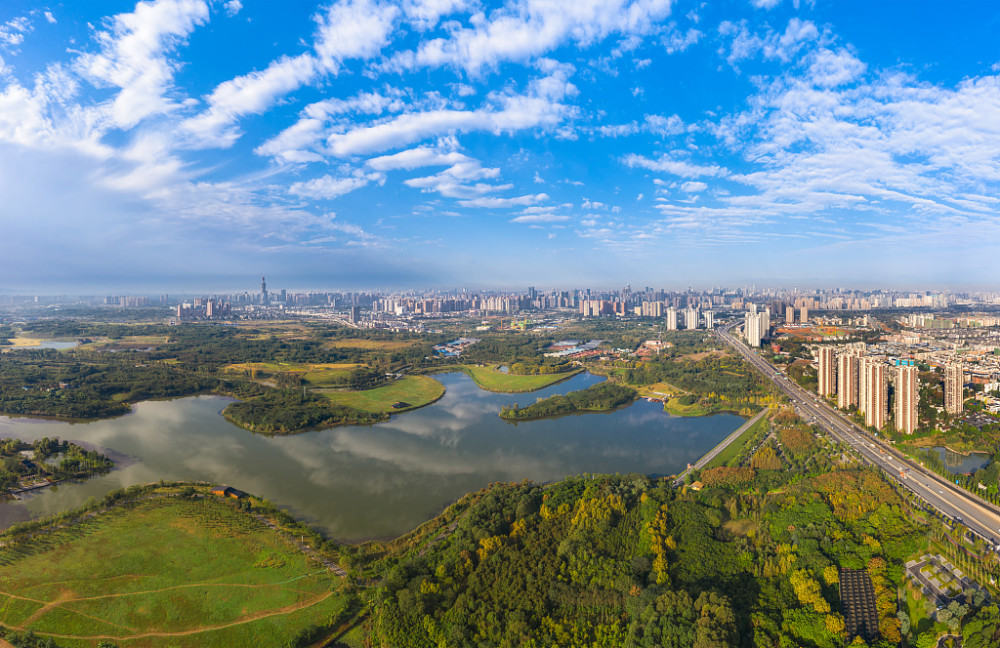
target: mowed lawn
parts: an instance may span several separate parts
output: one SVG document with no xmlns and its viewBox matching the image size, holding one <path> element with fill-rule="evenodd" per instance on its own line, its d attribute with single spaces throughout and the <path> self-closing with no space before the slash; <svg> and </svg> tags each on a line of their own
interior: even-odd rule
<svg viewBox="0 0 1000 648">
<path fill-rule="evenodd" d="M 480 388 L 488 391 L 510 393 L 517 393 L 534 391 L 562 381 L 579 373 L 582 369 L 555 374 L 539 375 L 515 375 L 498 371 L 496 365 L 479 366 L 475 365 L 462 365 L 457 368 L 469 374 Z"/>
<path fill-rule="evenodd" d="M 407 376 L 385 385 L 371 389 L 355 391 L 341 390 L 316 390 L 316 393 L 321 394 L 335 403 L 374 413 L 385 412 L 401 412 L 424 406 L 440 398 L 445 392 L 444 386 L 433 378 L 425 376 Z M 395 403 L 405 403 L 407 407 L 393 408 Z"/>
<path fill-rule="evenodd" d="M 229 503 L 210 497 L 200 501 L 172 498 L 144 500 L 133 509 L 117 508 L 70 528 L 47 535 L 40 544 L 28 550 L 0 549 L 0 623 L 7 627 L 54 637 L 60 646 L 92 646 L 103 638 L 130 647 L 284 645 L 303 628 L 323 621 L 343 605 L 343 598 L 332 591 L 340 581 L 317 563 L 311 562 L 280 536 L 252 516 L 235 510 Z"/>
</svg>

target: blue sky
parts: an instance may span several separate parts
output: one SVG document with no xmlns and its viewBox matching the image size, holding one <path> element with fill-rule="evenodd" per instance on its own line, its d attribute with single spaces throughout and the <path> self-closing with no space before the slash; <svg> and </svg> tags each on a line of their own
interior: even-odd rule
<svg viewBox="0 0 1000 648">
<path fill-rule="evenodd" d="M 639 285 L 669 287 L 758 284 L 914 287 L 995 286 L 1000 230 L 1000 10 L 995 3 L 604 0 L 482 2 L 475 0 L 343 0 L 331 3 L 174 0 L 48 4 L 7 0 L 0 4 L 0 288 L 67 291 L 222 290 L 247 288 L 262 273 L 278 288 L 557 287 Z"/>
</svg>

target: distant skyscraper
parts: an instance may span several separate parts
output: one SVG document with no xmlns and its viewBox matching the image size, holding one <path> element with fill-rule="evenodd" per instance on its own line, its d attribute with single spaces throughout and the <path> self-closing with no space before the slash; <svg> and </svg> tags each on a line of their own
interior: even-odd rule
<svg viewBox="0 0 1000 648">
<path fill-rule="evenodd" d="M 845 353 L 838 356 L 838 370 L 837 375 L 838 387 L 837 392 L 839 408 L 846 409 L 852 405 L 857 405 L 859 400 L 858 391 L 858 381 L 859 359 L 855 354 Z"/>
<path fill-rule="evenodd" d="M 689 308 L 685 310 L 685 329 L 694 329 L 698 328 L 699 320 L 699 313 L 697 309 L 693 308 Z"/>
<path fill-rule="evenodd" d="M 953 414 L 958 414 L 963 412 L 964 408 L 963 387 L 964 389 L 964 371 L 961 365 L 955 364 L 950 364 L 945 367 L 944 393 L 945 399 L 945 408 L 948 413 Z"/>
<path fill-rule="evenodd" d="M 867 385 L 868 375 L 867 370 L 869 363 L 874 360 L 861 355 L 858 360 L 858 412 L 864 413 L 867 406 Z"/>
<path fill-rule="evenodd" d="M 800 308 L 800 323 L 806 324 L 808 320 L 808 309 L 805 305 Z"/>
<path fill-rule="evenodd" d="M 762 328 L 763 320 L 763 313 L 754 313 L 750 312 L 745 314 L 744 334 L 747 340 L 748 345 L 752 347 L 759 347 L 764 336 L 764 332 Z"/>
<path fill-rule="evenodd" d="M 678 313 L 675 307 L 668 307 L 666 314 L 666 322 L 667 330 L 678 330 Z"/>
<path fill-rule="evenodd" d="M 888 394 L 886 376 L 886 365 L 880 361 L 870 357 L 866 363 L 865 372 L 866 376 L 865 385 L 865 419 L 866 425 L 879 429 L 883 428 L 886 422 L 888 407 L 887 398 Z"/>
<path fill-rule="evenodd" d="M 269 299 L 265 277 L 262 276 L 261 291 L 261 304 L 266 305 L 268 304 Z"/>
<path fill-rule="evenodd" d="M 795 320 L 794 313 L 794 306 L 787 306 L 785 310 L 785 324 L 793 324 Z"/>
<path fill-rule="evenodd" d="M 896 429 L 907 434 L 912 434 L 917 427 L 918 379 L 917 367 L 913 366 L 899 366 L 896 372 L 895 397 L 895 419 Z"/>
<path fill-rule="evenodd" d="M 819 348 L 818 379 L 818 395 L 825 396 L 836 394 L 837 388 L 835 377 L 835 364 L 834 351 L 833 347 L 827 346 Z"/>
</svg>

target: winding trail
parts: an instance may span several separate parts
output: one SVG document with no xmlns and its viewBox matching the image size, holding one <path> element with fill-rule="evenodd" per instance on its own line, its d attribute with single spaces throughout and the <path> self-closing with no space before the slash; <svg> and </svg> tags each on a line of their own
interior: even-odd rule
<svg viewBox="0 0 1000 648">
<path fill-rule="evenodd" d="M 164 637 L 187 636 L 241 625 L 269 617 L 286 615 L 315 605 L 327 599 L 334 594 L 331 590 L 310 599 L 276 609 L 257 612 L 231 622 L 224 623 L 171 632 L 165 631 L 159 632 L 153 631 L 121 636 L 117 635 L 76 635 L 53 633 L 32 630 L 36 635 L 55 638 L 81 640 L 110 640 L 119 641 L 139 639 L 150 637 Z M 18 631 L 24 631 L 28 629 L 20 626 L 9 626 Z"/>
</svg>

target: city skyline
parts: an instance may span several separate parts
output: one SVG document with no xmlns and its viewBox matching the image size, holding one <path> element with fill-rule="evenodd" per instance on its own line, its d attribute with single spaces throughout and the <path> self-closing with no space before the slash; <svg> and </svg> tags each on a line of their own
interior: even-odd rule
<svg viewBox="0 0 1000 648">
<path fill-rule="evenodd" d="M 232 290 L 263 273 L 291 289 L 499 288 L 646 285 L 673 288 L 749 285 L 926 289 L 990 287 L 1000 233 L 996 216 L 1000 175 L 1000 57 L 994 45 L 1000 10 L 985 3 L 961 3 L 943 12 L 938 3 L 848 3 L 757 0 L 708 4 L 646 0 L 563 3 L 456 0 L 353 0 L 289 5 L 193 0 L 61 4 L 15 1 L 0 6 L 0 288 L 6 292 L 125 293 L 146 290 Z"/>
</svg>

